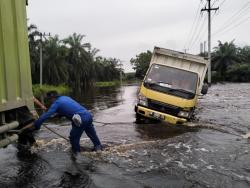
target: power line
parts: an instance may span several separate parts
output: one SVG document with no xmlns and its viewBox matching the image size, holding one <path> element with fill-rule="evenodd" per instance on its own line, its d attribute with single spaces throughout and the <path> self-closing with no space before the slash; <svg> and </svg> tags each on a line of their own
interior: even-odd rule
<svg viewBox="0 0 250 188">
<path fill-rule="evenodd" d="M 236 28 L 247 21 L 248 21 L 249 18 L 250 20 L 250 17 L 246 17 L 243 19 L 238 23 L 234 25 L 231 25 L 233 26 L 229 28 L 229 29 L 221 31 L 222 32 L 218 32 L 222 34 L 223 34 L 231 30 Z M 218 33 L 216 34 L 213 35 L 218 35 Z"/>
<path fill-rule="evenodd" d="M 200 8 L 202 5 L 202 0 L 200 0 L 200 2 L 197 8 L 197 11 L 196 12 L 194 21 L 193 21 L 191 29 L 187 38 L 187 40 L 184 46 L 184 49 L 186 49 L 187 44 L 190 44 L 193 39 L 195 29 L 193 28 L 197 28 L 197 26 L 201 18 L 201 17 L 202 16 L 198 17 L 199 16 Z M 191 36 L 190 40 L 188 40 L 190 36 Z"/>
<path fill-rule="evenodd" d="M 188 47 L 187 45 L 187 44 L 186 42 L 185 47 L 187 46 L 188 48 L 191 48 L 199 42 L 204 37 L 205 33 L 205 31 L 206 31 L 204 26 L 205 22 L 206 17 L 205 19 L 204 17 L 203 23 L 202 21 L 200 25 L 199 26 L 197 21 L 194 31 L 194 33 L 192 33 L 192 36 L 190 40 L 189 40 Z M 213 21 L 213 20 L 216 15 L 217 11 L 212 15 L 211 21 Z M 213 4 L 212 2 L 212 7 L 218 2 L 220 1 L 218 0 L 214 0 Z M 227 0 L 223 0 L 219 5 L 221 7 L 226 1 Z M 197 18 L 198 12 L 197 10 L 196 17 L 194 18 Z M 202 3 L 200 2 L 199 6 L 197 7 L 200 7 Z M 200 21 L 202 20 L 200 15 L 199 20 Z M 205 7 L 206 7 L 208 3 L 206 3 Z M 193 30 L 193 26 L 192 24 L 192 28 Z M 218 10 L 217 8 L 216 10 Z M 183 48 L 185 49 L 187 48 L 185 48 Z M 211 2 L 210 3 L 211 5 Z"/>
<path fill-rule="evenodd" d="M 190 45 L 190 49 L 191 48 L 196 44 L 197 44 L 198 40 L 199 42 L 200 40 L 204 34 L 205 30 L 206 31 L 204 26 L 205 24 L 205 22 L 207 17 L 206 15 L 203 19 L 203 21 L 199 28 L 198 32 L 196 36 L 196 39 L 193 41 L 192 42 Z"/>
<path fill-rule="evenodd" d="M 203 37 L 204 39 L 206 32 L 205 34 L 206 31 L 204 26 L 202 29 L 202 33 L 201 31 L 200 33 L 197 38 L 197 39 L 193 44 L 192 46 L 197 46 L 200 41 L 203 41 Z M 204 42 L 206 40 L 205 38 Z M 204 21 L 204 23 L 203 26 L 205 23 Z"/>
<path fill-rule="evenodd" d="M 219 1 L 220 0 L 216 0 L 212 3 L 212 7 L 213 7 L 215 3 Z"/>
<path fill-rule="evenodd" d="M 196 42 L 192 45 L 195 45 L 199 42 L 204 40 L 201 39 L 205 37 L 205 31 L 206 33 L 205 26 L 204 28 L 203 26 L 201 35 L 198 36 Z M 212 22 L 215 16 L 217 11 L 215 12 L 214 12 L 213 16 L 212 14 L 211 22 Z M 205 19 L 203 24 L 204 25 L 205 21 Z M 205 38 L 204 42 L 206 40 Z"/>
<path fill-rule="evenodd" d="M 203 27 L 205 23 L 205 19 L 202 26 L 202 29 L 200 33 L 197 37 L 196 41 L 194 42 L 192 46 L 196 46 L 198 42 L 203 41 L 204 40 L 204 41 L 208 39 L 204 39 L 201 38 L 205 38 L 205 33 L 206 35 L 205 31 L 206 33 L 205 27 Z M 216 14 L 216 12 L 215 12 L 212 17 L 211 19 L 211 23 L 213 21 L 214 17 Z"/>
<path fill-rule="evenodd" d="M 224 25 L 222 26 L 223 28 L 213 33 L 213 35 L 222 34 L 231 30 L 239 26 L 249 20 L 250 17 L 246 17 L 242 19 L 239 19 L 239 18 L 242 14 L 246 13 L 246 12 L 250 7 L 248 7 L 248 6 L 250 2 L 248 2 L 244 4 L 243 7 L 230 17 L 230 19 L 226 21 Z M 193 40 L 192 46 L 197 44 L 197 42 L 201 41 L 205 33 L 204 27 L 203 29 L 202 27 L 204 26 L 204 22 L 203 22 L 198 34 L 198 36 L 194 42 Z M 220 4 L 220 6 L 224 5 L 224 4 L 226 1 L 227 0 L 223 0 Z M 213 20 L 216 14 L 216 11 L 213 15 L 211 20 Z M 216 0 L 212 3 L 214 4 L 219 0 Z M 235 20 L 238 19 L 240 20 Z M 232 24 L 233 22 L 233 26 Z M 226 28 L 225 26 L 226 24 Z"/>
<path fill-rule="evenodd" d="M 217 11 L 216 10 L 212 16 L 211 21 L 213 21 L 214 17 L 215 17 L 217 12 L 220 12 L 219 10 Z M 226 0 L 224 0 L 219 4 L 218 8 L 219 6 L 221 11 L 222 4 L 223 5 L 224 4 Z M 215 0 L 215 1 L 212 6 L 216 3 L 215 2 L 219 1 L 220 0 Z"/>
<path fill-rule="evenodd" d="M 237 19 L 250 8 L 248 5 L 250 4 L 250 2 L 248 2 L 242 6 L 240 10 L 239 10 L 234 14 L 223 24 L 222 24 L 220 28 L 216 30 L 213 34 L 215 35 L 221 32 L 222 32 L 229 27 L 230 27 L 233 22 L 238 22 L 238 20 Z"/>
<path fill-rule="evenodd" d="M 193 34 L 192 32 L 192 36 L 187 46 L 189 49 L 191 45 L 192 47 L 191 43 L 192 45 L 195 39 L 196 34 L 197 36 L 197 31 L 201 29 L 200 28 L 202 24 L 201 25 L 202 21 L 201 23 L 202 17 L 201 13 L 198 21 L 196 25 Z"/>
<path fill-rule="evenodd" d="M 220 3 L 222 4 L 219 4 L 220 9 L 221 8 L 223 4 L 224 4 L 226 0 L 224 0 Z"/>
</svg>

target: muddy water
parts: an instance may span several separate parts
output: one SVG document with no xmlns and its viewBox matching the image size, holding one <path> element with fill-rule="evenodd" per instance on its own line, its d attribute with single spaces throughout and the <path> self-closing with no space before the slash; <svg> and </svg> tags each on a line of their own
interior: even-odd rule
<svg viewBox="0 0 250 188">
<path fill-rule="evenodd" d="M 70 153 L 70 145 L 63 139 L 55 135 L 44 128 L 36 134 L 39 147 L 31 150 L 21 149 L 12 144 L 8 148 L 0 150 L 0 187 L 121 187 L 250 187 L 250 139 L 244 139 L 240 135 L 250 132 L 250 84 L 219 84 L 211 87 L 207 95 L 200 98 L 195 120 L 186 126 L 175 126 L 154 122 L 147 122 L 143 124 L 136 124 L 133 110 L 136 99 L 137 86 L 132 86 L 117 88 L 111 88 L 97 91 L 90 90 L 75 97 L 89 108 L 94 115 L 95 121 L 113 123 L 109 124 L 94 123 L 97 131 L 105 147 L 104 151 L 100 153 L 89 152 L 92 146 L 86 135 L 82 136 L 81 144 L 86 151 L 76 158 L 72 157 Z M 49 123 L 49 126 L 63 135 L 67 136 L 70 129 L 69 122 L 61 119 L 59 122 Z"/>
</svg>

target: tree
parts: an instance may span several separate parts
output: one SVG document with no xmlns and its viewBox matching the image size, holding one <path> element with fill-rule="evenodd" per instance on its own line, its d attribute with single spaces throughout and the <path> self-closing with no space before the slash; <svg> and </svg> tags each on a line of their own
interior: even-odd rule
<svg viewBox="0 0 250 188">
<path fill-rule="evenodd" d="M 250 65 L 250 46 L 246 46 L 244 47 L 239 49 L 239 51 L 238 55 L 241 61 L 241 62 L 246 63 Z"/>
<path fill-rule="evenodd" d="M 72 33 L 74 34 L 63 40 L 63 41 L 67 48 L 68 47 L 69 47 L 68 56 L 68 62 L 70 65 L 70 76 L 71 78 L 70 85 L 80 89 L 83 86 L 85 86 L 89 84 L 88 82 L 91 74 L 90 69 L 90 64 L 91 59 L 89 53 L 85 50 L 90 48 L 90 44 L 88 43 L 82 43 L 82 41 L 85 36 L 80 34 Z"/>
<path fill-rule="evenodd" d="M 136 58 L 132 58 L 130 61 L 130 62 L 132 65 L 134 70 L 136 71 L 135 76 L 140 79 L 142 79 L 144 77 L 149 66 L 152 55 L 152 54 L 153 53 L 148 50 L 147 52 L 143 52 L 138 55 L 136 55 Z"/>
<path fill-rule="evenodd" d="M 39 48 L 40 41 L 38 40 L 39 32 L 37 29 L 37 26 L 33 24 L 32 24 L 28 26 L 28 33 L 29 49 L 30 53 L 31 69 L 32 79 L 33 83 L 39 83 L 39 73 L 40 69 L 39 60 Z"/>
<path fill-rule="evenodd" d="M 43 49 L 43 65 L 44 83 L 53 85 L 66 84 L 75 89 L 80 89 L 87 86 L 92 85 L 96 80 L 101 81 L 111 81 L 119 78 L 120 74 L 120 69 L 118 66 L 118 59 L 114 58 L 104 58 L 100 56 L 96 56 L 99 51 L 98 49 L 92 47 L 90 43 L 84 43 L 83 40 L 85 36 L 80 34 L 73 33 L 73 34 L 66 38 L 67 39 L 60 40 L 58 35 L 51 37 L 42 41 Z M 40 66 L 39 62 L 40 56 L 39 52 L 40 48 L 40 42 L 39 33 L 35 25 L 31 25 L 28 27 L 29 33 L 29 43 L 31 62 L 32 73 L 32 77 L 33 83 L 39 83 L 39 76 Z"/>
<path fill-rule="evenodd" d="M 218 41 L 218 47 L 213 48 L 216 50 L 212 53 L 212 70 L 215 70 L 219 75 L 222 81 L 226 81 L 226 72 L 229 66 L 233 65 L 233 64 L 241 62 L 240 61 L 240 60 L 237 56 L 238 50 L 234 43 L 234 41 L 229 42 L 231 43 L 225 42 L 224 44 L 220 41 Z"/>
<path fill-rule="evenodd" d="M 237 82 L 249 82 L 250 80 L 250 64 L 248 63 L 242 63 L 238 64 L 235 64 L 229 67 L 229 68 L 226 73 L 227 73 L 227 74 L 230 79 L 230 81 Z"/>
<path fill-rule="evenodd" d="M 120 69 L 118 68 L 118 64 L 119 60 L 115 58 L 106 58 L 98 57 L 96 60 L 96 70 L 97 80 L 100 81 L 110 81 L 119 79 L 120 73 Z"/>
<path fill-rule="evenodd" d="M 44 59 L 44 67 L 46 67 L 43 72 L 44 76 L 44 83 L 55 85 L 58 85 L 64 83 L 64 84 L 68 82 L 69 78 L 68 66 L 66 63 L 66 54 L 67 49 L 66 49 L 62 46 L 58 36 L 56 35 L 55 37 L 51 37 L 47 40 L 45 41 L 43 46 L 44 50 L 43 57 L 44 55 L 43 61 Z"/>
<path fill-rule="evenodd" d="M 92 46 L 90 45 L 88 50 L 90 51 L 88 51 L 90 58 L 91 63 L 90 66 L 91 78 L 91 82 L 94 82 L 97 78 L 97 74 L 98 66 L 97 61 L 98 63 L 97 58 L 97 53 L 101 51 L 100 50 L 96 48 L 92 48 Z"/>
</svg>

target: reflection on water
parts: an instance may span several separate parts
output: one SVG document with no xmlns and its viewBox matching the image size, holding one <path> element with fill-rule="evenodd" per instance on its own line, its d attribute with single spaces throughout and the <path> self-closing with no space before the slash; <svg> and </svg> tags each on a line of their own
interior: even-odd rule
<svg viewBox="0 0 250 188">
<path fill-rule="evenodd" d="M 115 86 L 111 87 L 102 87 L 98 88 L 94 87 L 89 87 L 88 89 L 80 91 L 81 92 L 75 93 L 74 90 L 71 94 L 71 96 L 89 109 L 93 111 L 94 112 L 98 110 L 103 110 L 117 105 L 121 102 L 122 98 L 121 99 L 122 93 L 123 91 L 121 87 Z"/>
<path fill-rule="evenodd" d="M 194 127 L 194 128 L 187 127 L 178 125 L 179 126 L 174 126 L 163 123 L 158 123 L 160 122 L 153 124 L 150 123 L 146 124 L 137 124 L 135 125 L 136 131 L 140 133 L 140 137 L 144 140 L 155 139 L 166 139 L 180 135 L 187 132 L 194 132 L 198 131 L 198 128 Z"/>
<path fill-rule="evenodd" d="M 174 126 L 162 123 L 150 122 L 143 124 L 135 124 L 134 106 L 136 102 L 137 86 L 131 86 L 119 88 L 111 88 L 91 89 L 74 97 L 93 112 L 95 121 L 112 123 L 106 125 L 94 123 L 97 131 L 105 147 L 103 152 L 99 153 L 89 152 L 92 146 L 85 134 L 81 139 L 81 144 L 85 150 L 76 159 L 72 158 L 69 143 L 43 128 L 37 135 L 39 147 L 24 154 L 12 145 L 5 149 L 0 151 L 0 179 L 1 187 L 124 187 L 225 187 L 250 187 L 250 140 L 235 135 L 250 132 L 250 120 L 248 115 L 250 111 L 250 98 L 249 94 L 250 84 L 226 84 L 224 85 L 215 85 L 211 87 L 208 94 L 200 99 L 195 122 L 189 123 L 194 127 Z M 61 126 L 54 123 L 48 125 L 61 134 L 67 136 L 70 130 L 70 126 Z M 209 129 L 206 128 L 209 123 Z"/>
<path fill-rule="evenodd" d="M 22 187 L 25 185 L 32 187 L 33 184 L 36 184 L 38 176 L 43 175 L 50 170 L 50 165 L 38 155 L 33 153 L 33 154 L 26 148 L 20 148 L 16 149 L 10 146 L 8 149 L 8 152 L 11 152 L 12 155 L 9 155 L 9 158 L 2 158 L 4 155 L 0 154 L 1 156 L 1 167 L 0 172 L 1 176 L 0 178 L 1 186 L 4 187 Z M 16 156 L 15 154 L 13 151 L 16 151 Z"/>
</svg>

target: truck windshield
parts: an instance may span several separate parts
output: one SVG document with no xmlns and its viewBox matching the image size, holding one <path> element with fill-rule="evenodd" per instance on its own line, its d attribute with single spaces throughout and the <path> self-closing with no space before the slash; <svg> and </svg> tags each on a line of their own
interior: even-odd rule
<svg viewBox="0 0 250 188">
<path fill-rule="evenodd" d="M 144 81 L 144 86 L 153 90 L 159 91 L 162 92 L 181 97 L 189 99 L 191 99 L 195 97 L 196 89 L 197 85 L 198 75 L 195 73 L 171 67 L 155 64 L 153 64 L 150 69 Z"/>
</svg>

